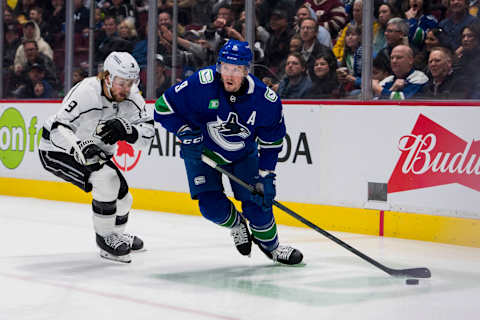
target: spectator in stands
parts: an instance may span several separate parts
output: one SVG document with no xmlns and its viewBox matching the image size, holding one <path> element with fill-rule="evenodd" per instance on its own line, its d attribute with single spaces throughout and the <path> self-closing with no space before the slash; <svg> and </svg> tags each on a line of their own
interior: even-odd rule
<svg viewBox="0 0 480 320">
<path fill-rule="evenodd" d="M 378 83 L 393 73 L 390 67 L 390 62 L 383 56 L 378 56 L 373 59 L 372 66 L 372 80 L 376 80 Z"/>
<path fill-rule="evenodd" d="M 23 26 L 23 37 L 22 42 L 29 40 L 34 40 L 37 45 L 38 51 L 53 60 L 53 52 L 49 44 L 42 38 L 40 34 L 40 30 L 37 24 L 32 21 L 27 21 Z M 14 63 L 17 70 L 20 66 L 24 66 L 27 60 L 26 55 L 23 44 L 18 47 L 16 54 Z"/>
<path fill-rule="evenodd" d="M 29 20 L 31 20 L 35 22 L 39 27 L 41 36 L 49 43 L 50 43 L 50 37 L 48 28 L 48 24 L 44 21 L 43 16 L 43 9 L 39 7 L 33 7 L 29 12 Z"/>
<path fill-rule="evenodd" d="M 256 19 L 255 40 L 253 50 L 254 56 L 253 58 L 254 64 L 263 64 L 265 56 L 265 50 L 266 44 L 270 36 L 270 35 L 266 28 L 258 24 L 258 19 Z M 246 17 L 244 9 L 241 13 L 235 28 L 241 33 L 244 39 L 247 37 L 246 32 Z M 261 76 L 258 77 L 261 78 Z"/>
<path fill-rule="evenodd" d="M 179 2 L 179 6 L 182 10 L 186 12 L 186 15 L 189 19 L 189 23 L 190 27 L 193 27 L 197 29 L 201 29 L 205 25 L 210 24 L 210 18 L 214 12 L 213 8 L 217 0 L 185 0 Z"/>
<path fill-rule="evenodd" d="M 42 65 L 35 63 L 28 67 L 30 68 L 27 71 L 27 76 L 24 83 L 16 89 L 16 98 L 52 98 L 55 96 L 55 92 L 52 86 L 49 82 L 45 80 L 45 71 Z"/>
<path fill-rule="evenodd" d="M 381 55 L 375 57 L 372 63 L 372 86 L 373 96 L 378 97 L 383 89 L 380 85 L 380 82 L 392 74 L 391 68 L 390 67 L 390 63 L 385 56 Z"/>
<path fill-rule="evenodd" d="M 297 34 L 301 33 L 300 32 L 300 22 L 304 19 L 309 17 L 314 19 L 316 23 L 317 17 L 311 8 L 304 5 L 301 5 L 298 9 L 295 18 L 295 29 Z M 326 28 L 317 24 L 318 26 L 317 38 L 320 43 L 328 47 L 332 48 L 332 42 L 331 35 Z"/>
<path fill-rule="evenodd" d="M 72 86 L 73 86 L 81 81 L 87 77 L 88 77 L 88 75 L 87 71 L 83 68 L 79 67 L 74 70 L 72 76 Z"/>
<path fill-rule="evenodd" d="M 402 44 L 404 45 L 408 45 L 408 37 L 409 27 L 408 22 L 404 19 L 397 17 L 390 19 L 385 30 L 385 35 L 387 46 L 380 51 L 377 55 L 383 55 L 390 62 L 390 55 L 393 48 L 397 46 Z"/>
<path fill-rule="evenodd" d="M 413 51 L 408 45 L 397 45 L 392 51 L 390 58 L 390 63 L 393 74 L 379 83 L 382 88 L 380 96 L 381 99 L 401 100 L 415 97 L 422 88 L 428 81 L 428 77 L 424 73 L 413 68 Z"/>
<path fill-rule="evenodd" d="M 346 33 L 344 53 L 343 58 L 340 64 L 340 68 L 338 69 L 337 76 L 338 80 L 342 86 L 343 91 L 349 94 L 358 94 L 359 92 L 354 89 L 359 89 L 361 85 L 362 63 L 362 59 L 363 51 L 361 41 L 361 37 L 362 31 L 361 26 L 356 24 L 357 25 L 350 25 Z"/>
<path fill-rule="evenodd" d="M 349 28 L 355 26 L 362 26 L 362 20 L 363 0 L 355 0 L 353 6 L 352 12 L 353 18 L 341 31 L 333 48 L 333 51 L 339 62 L 343 60 L 346 34 Z M 379 24 L 375 21 L 373 24 L 373 36 L 375 40 L 379 29 Z M 378 53 L 374 51 L 374 56 Z M 374 49 L 376 46 L 374 43 Z"/>
<path fill-rule="evenodd" d="M 21 43 L 20 35 L 19 35 L 17 23 L 9 23 L 4 26 L 5 32 L 3 50 L 3 66 L 5 69 L 9 68 L 13 68 L 16 52 Z"/>
<path fill-rule="evenodd" d="M 280 82 L 278 88 L 277 94 L 283 99 L 303 98 L 308 91 L 311 87 L 312 83 L 307 73 L 306 63 L 301 54 L 295 52 L 289 54 L 287 58 L 285 69 L 285 75 Z"/>
<path fill-rule="evenodd" d="M 279 72 L 282 63 L 288 54 L 289 50 L 289 41 L 294 33 L 293 29 L 289 28 L 288 21 L 288 14 L 286 10 L 274 10 L 270 17 L 269 28 L 270 36 L 265 48 L 265 65 L 274 72 Z"/>
<path fill-rule="evenodd" d="M 54 88 L 58 88 L 60 84 L 59 85 L 58 79 L 56 73 L 56 68 L 53 60 L 39 51 L 37 43 L 33 40 L 24 41 L 24 45 L 26 57 L 26 63 L 22 66 L 22 70 L 29 70 L 33 64 L 37 64 L 41 66 L 44 73 L 45 78 Z"/>
<path fill-rule="evenodd" d="M 469 14 L 473 16 L 478 18 L 480 15 L 479 11 L 480 7 L 480 1 L 478 0 L 470 0 L 469 3 Z"/>
<path fill-rule="evenodd" d="M 322 50 L 331 50 L 330 48 L 321 44 L 320 43 L 317 38 L 318 26 L 315 20 L 311 17 L 307 17 L 300 22 L 300 38 L 302 39 L 303 45 L 301 51 L 301 53 L 305 61 L 307 66 L 307 70 L 312 69 L 314 64 L 315 58 Z"/>
<path fill-rule="evenodd" d="M 422 49 L 426 34 L 427 31 L 436 27 L 438 23 L 435 17 L 427 13 L 428 8 L 429 4 L 428 0 L 409 0 L 409 9 L 405 12 L 405 16 L 408 21 L 409 25 L 409 42 L 411 47 L 417 49 Z"/>
<path fill-rule="evenodd" d="M 382 3 L 378 9 L 378 20 L 377 18 L 378 25 L 378 29 L 374 36 L 374 45 L 373 50 L 375 57 L 387 44 L 385 36 L 385 31 L 389 20 L 393 18 L 398 16 L 393 6 L 388 3 Z"/>
<path fill-rule="evenodd" d="M 463 28 L 461 32 L 461 45 L 456 49 L 455 54 L 457 62 L 455 67 L 463 72 L 468 73 L 472 70 L 475 70 L 478 66 L 477 62 L 480 62 L 480 22 L 475 22 L 470 25 Z"/>
<path fill-rule="evenodd" d="M 51 45 L 55 45 L 54 40 L 56 35 L 62 32 L 63 27 L 66 20 L 65 11 L 64 0 L 51 0 L 51 6 L 54 9 L 45 16 L 49 18 L 46 20 L 47 24 L 48 34 L 51 35 L 50 42 Z"/>
<path fill-rule="evenodd" d="M 116 17 L 117 21 L 121 21 L 125 19 L 131 17 L 129 18 L 135 19 L 134 13 L 133 9 L 129 3 L 123 0 L 111 0 L 110 2 L 109 0 L 109 4 L 104 10 L 105 14 L 109 16 Z"/>
<path fill-rule="evenodd" d="M 35 0 L 19 0 L 15 1 L 7 1 L 10 2 L 16 2 L 16 4 L 14 7 L 12 6 L 13 11 L 15 16 L 17 17 L 17 21 L 21 24 L 24 24 L 28 19 L 30 9 L 31 9 L 37 5 Z"/>
<path fill-rule="evenodd" d="M 434 28 L 427 31 L 424 43 L 423 49 L 419 51 L 415 54 L 414 63 L 415 69 L 420 70 L 426 72 L 428 68 L 428 59 L 432 48 L 440 46 L 448 47 L 446 36 L 445 32 L 440 28 Z"/>
<path fill-rule="evenodd" d="M 296 7 L 293 5 L 292 0 L 280 0 L 276 1 L 268 0 L 255 0 L 256 18 L 258 16 L 259 24 L 265 26 L 269 29 L 269 25 L 272 12 L 276 10 L 280 10 L 285 12 L 287 16 L 287 22 L 291 27 L 294 22 L 294 18 L 296 11 Z"/>
<path fill-rule="evenodd" d="M 160 97 L 163 93 L 165 91 L 172 85 L 170 76 L 167 73 L 167 69 L 163 56 L 157 53 L 156 58 L 155 81 L 156 88 L 155 93 L 155 97 Z"/>
<path fill-rule="evenodd" d="M 468 0 L 449 0 L 449 4 L 448 8 L 450 16 L 440 22 L 439 26 L 446 32 L 449 46 L 454 50 L 455 50 L 460 46 L 461 42 L 461 31 L 464 27 L 469 25 L 478 19 L 472 16 L 468 12 Z"/>
<path fill-rule="evenodd" d="M 314 11 L 317 16 L 317 21 L 319 25 L 325 27 L 330 33 L 333 39 L 335 39 L 342 28 L 346 25 L 347 21 L 347 17 L 345 9 L 341 1 L 339 0 L 306 0 L 305 5 L 310 7 Z"/>
<path fill-rule="evenodd" d="M 294 52 L 301 52 L 303 45 L 303 41 L 301 37 L 297 34 L 291 37 L 289 44 L 289 53 Z"/>
<path fill-rule="evenodd" d="M 90 11 L 85 5 L 84 0 L 74 0 L 74 32 L 78 33 L 82 33 L 86 30 L 88 32 L 89 21 Z"/>
<path fill-rule="evenodd" d="M 246 41 L 245 40 L 241 33 L 237 31 L 234 27 L 235 24 L 234 13 L 230 5 L 223 4 L 219 8 L 213 22 L 208 24 L 206 29 L 204 32 L 204 37 L 209 43 L 209 45 L 215 53 L 218 52 L 219 48 L 229 39 L 234 39 L 242 41 Z"/>
<path fill-rule="evenodd" d="M 314 63 L 313 68 L 308 71 L 312 82 L 312 86 L 307 92 L 304 97 L 307 98 L 313 98 L 324 99 L 333 98 L 339 86 L 336 74 L 337 61 L 332 51 L 323 50 L 316 57 Z"/>
<path fill-rule="evenodd" d="M 18 24 L 18 22 L 11 8 L 7 6 L 4 10 L 4 15 L 3 20 L 4 24 Z M 21 31 L 21 28 L 20 30 L 17 31 Z"/>
<path fill-rule="evenodd" d="M 119 37 L 131 43 L 131 47 L 133 48 L 138 39 L 137 38 L 137 33 L 135 27 L 134 20 L 131 18 L 126 18 L 122 20 L 118 26 L 118 33 Z"/>
<path fill-rule="evenodd" d="M 198 42 L 201 38 L 201 33 L 195 30 L 190 30 L 185 33 L 184 37 L 177 36 L 177 42 L 180 48 L 182 48 L 185 50 L 179 50 L 178 55 L 180 59 L 177 63 L 183 66 L 184 69 L 197 70 L 199 67 L 206 66 L 206 61 L 210 59 L 208 49 Z M 167 43 L 168 52 L 166 51 L 162 51 L 163 54 L 168 53 L 169 56 L 171 56 L 171 51 L 173 35 L 171 31 L 167 28 L 163 27 L 162 29 L 161 36 Z"/>
<path fill-rule="evenodd" d="M 476 96 L 480 95 L 476 91 L 480 90 L 480 76 L 478 72 L 478 69 L 480 65 L 480 22 L 477 21 L 464 28 L 461 32 L 461 45 L 455 52 L 456 60 L 454 64 L 455 72 L 466 76 L 471 85 L 471 94 Z"/>
<path fill-rule="evenodd" d="M 428 67 L 431 77 L 419 94 L 420 97 L 434 99 L 463 99 L 467 98 L 469 87 L 466 77 L 453 70 L 453 55 L 450 49 L 443 47 L 434 47 L 431 51 L 429 56 Z"/>
<path fill-rule="evenodd" d="M 196 37 L 195 41 L 191 38 L 192 41 L 182 38 L 185 36 L 184 28 L 179 26 L 177 32 L 178 36 L 177 39 L 179 46 L 177 54 L 177 60 L 176 73 L 180 80 L 182 78 L 181 73 L 187 70 L 195 70 L 198 65 L 202 63 L 202 59 L 207 58 L 207 50 L 201 44 L 194 42 L 200 39 L 200 35 Z M 173 26 L 172 25 L 171 15 L 167 12 L 162 12 L 159 14 L 158 25 L 158 38 L 159 42 L 157 48 L 157 53 L 163 56 L 166 65 L 172 65 L 172 41 L 173 37 L 172 30 Z M 182 50 L 183 47 L 186 50 Z"/>
<path fill-rule="evenodd" d="M 96 65 L 101 64 L 110 53 L 114 51 L 120 51 L 133 52 L 134 44 L 128 41 L 123 39 L 118 36 L 117 25 L 116 19 L 114 17 L 106 16 L 104 22 L 104 27 L 100 34 L 95 38 L 96 44 L 95 59 Z"/>
</svg>

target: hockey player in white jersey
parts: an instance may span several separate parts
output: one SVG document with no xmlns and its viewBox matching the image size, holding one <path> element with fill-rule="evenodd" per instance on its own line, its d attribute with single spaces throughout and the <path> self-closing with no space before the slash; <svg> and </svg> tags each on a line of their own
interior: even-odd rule
<svg viewBox="0 0 480 320">
<path fill-rule="evenodd" d="M 67 94 L 59 111 L 48 119 L 44 125 L 39 150 L 41 162 L 45 169 L 59 177 L 77 186 L 86 192 L 92 192 L 93 224 L 97 243 L 102 257 L 123 262 L 131 262 L 130 252 L 143 249 L 143 241 L 138 237 L 124 232 L 133 199 L 128 189 L 128 185 L 125 178 L 111 159 L 116 149 L 117 141 L 126 141 L 137 148 L 144 148 L 149 146 L 154 135 L 153 118 L 153 109 L 147 106 L 138 89 L 139 68 L 135 59 L 128 52 L 112 52 L 105 60 L 103 70 L 97 76 L 87 78 L 75 85 Z"/>
</svg>

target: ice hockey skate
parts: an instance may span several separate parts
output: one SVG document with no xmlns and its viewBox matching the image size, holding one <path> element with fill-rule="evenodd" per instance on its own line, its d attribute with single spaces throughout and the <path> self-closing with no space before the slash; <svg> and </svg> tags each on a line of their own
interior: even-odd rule
<svg viewBox="0 0 480 320">
<path fill-rule="evenodd" d="M 100 257 L 111 260 L 126 263 L 131 263 L 130 253 L 131 249 L 130 245 L 125 238 L 121 235 L 114 233 L 112 233 L 104 237 L 96 234 L 96 242 L 100 250 Z"/>
<path fill-rule="evenodd" d="M 127 242 L 130 246 L 132 252 L 139 252 L 146 251 L 146 249 L 144 247 L 144 243 L 142 239 L 135 235 L 128 233 L 123 233 L 123 237 Z"/>
<path fill-rule="evenodd" d="M 266 250 L 256 241 L 257 244 L 261 251 L 269 258 L 275 262 L 278 262 L 283 264 L 292 265 L 298 264 L 302 262 L 303 258 L 303 254 L 299 250 L 292 247 L 288 246 L 279 245 L 275 250 L 271 251 Z"/>
<path fill-rule="evenodd" d="M 237 249 L 242 255 L 246 256 L 250 256 L 252 244 L 252 238 L 245 219 L 242 217 L 240 217 L 240 223 L 236 226 L 231 229 L 231 236 L 233 237 L 235 245 Z"/>
</svg>

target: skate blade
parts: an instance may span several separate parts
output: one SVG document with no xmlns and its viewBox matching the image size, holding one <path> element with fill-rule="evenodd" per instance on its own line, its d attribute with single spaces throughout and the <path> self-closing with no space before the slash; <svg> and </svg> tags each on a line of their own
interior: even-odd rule
<svg viewBox="0 0 480 320">
<path fill-rule="evenodd" d="M 116 256 L 108 253 L 108 252 L 101 250 L 100 253 L 100 257 L 101 257 L 105 259 L 117 262 L 128 263 L 132 262 L 131 261 L 131 259 L 130 254 L 125 255 L 121 256 Z"/>
</svg>

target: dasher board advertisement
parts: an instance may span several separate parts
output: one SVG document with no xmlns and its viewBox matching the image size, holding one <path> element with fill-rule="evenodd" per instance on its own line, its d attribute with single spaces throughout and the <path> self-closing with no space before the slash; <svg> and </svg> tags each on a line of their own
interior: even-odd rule
<svg viewBox="0 0 480 320">
<path fill-rule="evenodd" d="M 462 217 L 480 218 L 480 179 L 479 142 L 480 130 L 477 123 L 480 118 L 480 107 L 466 105 L 438 106 L 372 105 L 351 104 L 347 105 L 308 105 L 285 103 L 284 108 L 287 134 L 277 167 L 277 194 L 280 201 L 330 205 L 361 208 L 374 207 L 390 210 Z M 38 156 L 38 146 L 43 122 L 61 107 L 61 103 L 1 102 L 0 107 L 0 177 L 60 181 L 42 168 Z M 152 144 L 145 150 L 137 150 L 125 142 L 120 142 L 112 160 L 126 174 L 131 188 L 137 188 L 181 192 L 188 192 L 184 165 L 179 156 L 179 146 L 174 136 L 157 126 Z"/>
</svg>

